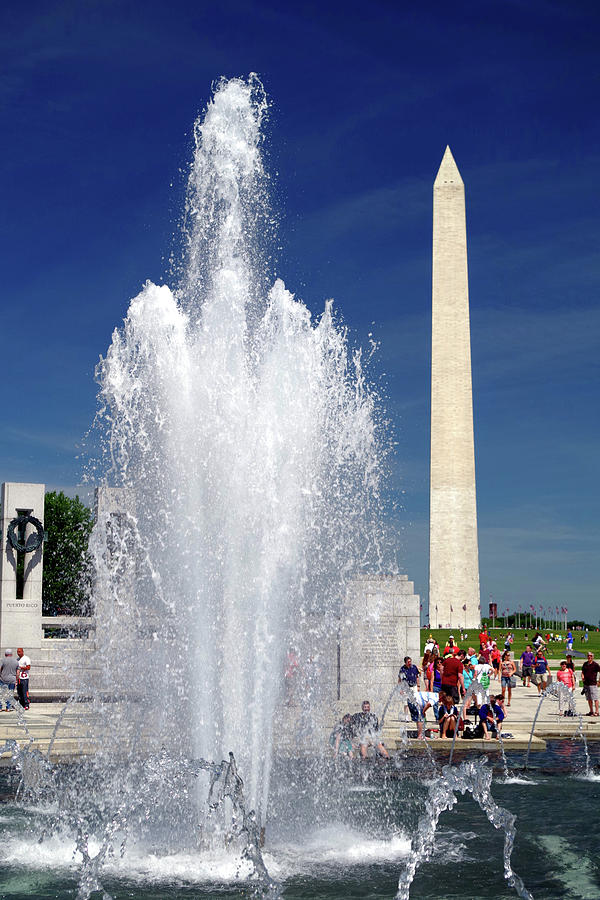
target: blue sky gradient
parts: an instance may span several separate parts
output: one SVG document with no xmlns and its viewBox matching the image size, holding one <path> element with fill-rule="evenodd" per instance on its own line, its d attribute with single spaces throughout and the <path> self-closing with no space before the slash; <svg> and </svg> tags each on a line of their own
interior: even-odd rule
<svg viewBox="0 0 600 900">
<path fill-rule="evenodd" d="M 427 565 L 432 184 L 446 144 L 450 145 L 466 185 L 469 252 L 482 604 L 492 595 L 499 607 L 568 605 L 570 615 L 598 622 L 598 397 L 600 246 L 598 175 L 600 160 L 599 8 L 596 3 L 541 0 L 409 4 L 385 3 L 174 2 L 110 0 L 18 3 L 8 0 L 0 9 L 3 247 L 2 335 L 5 407 L 0 424 L 0 480 L 40 481 L 73 491 L 82 477 L 81 443 L 95 413 L 94 366 L 143 281 L 167 279 L 169 254 L 176 249 L 194 117 L 205 107 L 215 78 L 258 72 L 273 103 L 267 127 L 268 165 L 274 176 L 274 204 L 281 220 L 275 270 L 316 315 L 332 295 L 355 342 L 366 345 L 370 332 L 380 344 L 372 373 L 383 389 L 396 443 L 390 483 L 401 533 L 398 559 L 426 599 Z"/>
</svg>

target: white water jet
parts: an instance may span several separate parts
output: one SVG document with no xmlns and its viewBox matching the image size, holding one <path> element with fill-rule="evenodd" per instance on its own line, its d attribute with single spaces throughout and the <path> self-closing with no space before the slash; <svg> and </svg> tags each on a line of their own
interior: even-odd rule
<svg viewBox="0 0 600 900">
<path fill-rule="evenodd" d="M 382 448 L 373 393 L 365 381 L 360 352 L 350 353 L 345 330 L 337 326 L 330 301 L 317 322 L 278 278 L 267 292 L 269 269 L 265 237 L 272 229 L 261 150 L 261 124 L 268 105 L 259 80 L 221 81 L 203 119 L 198 121 L 186 205 L 187 254 L 176 289 L 147 283 L 135 299 L 98 370 L 101 409 L 97 420 L 104 434 L 108 483 L 125 488 L 131 505 L 117 538 L 107 538 L 107 521 L 99 522 L 93 537 L 101 661 L 110 668 L 132 657 L 135 674 L 130 689 L 140 703 L 127 709 L 128 718 L 151 714 L 190 756 L 219 760 L 234 750 L 250 805 L 264 818 L 268 793 L 274 711 L 281 692 L 286 650 L 310 630 L 314 646 L 334 629 L 346 578 L 353 573 L 381 569 L 380 493 Z M 140 654 L 139 635 L 146 625 L 156 639 Z"/>
</svg>

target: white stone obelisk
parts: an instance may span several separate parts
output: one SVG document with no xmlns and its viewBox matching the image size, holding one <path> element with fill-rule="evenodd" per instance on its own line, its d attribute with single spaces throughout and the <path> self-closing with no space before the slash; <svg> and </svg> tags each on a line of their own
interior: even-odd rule
<svg viewBox="0 0 600 900">
<path fill-rule="evenodd" d="M 447 147 L 434 183 L 433 202 L 432 350 L 431 393 L 430 541 L 429 614 L 431 627 L 474 628 L 480 623 L 480 602 L 470 342 L 465 200 L 464 185 L 449 147 Z"/>
</svg>

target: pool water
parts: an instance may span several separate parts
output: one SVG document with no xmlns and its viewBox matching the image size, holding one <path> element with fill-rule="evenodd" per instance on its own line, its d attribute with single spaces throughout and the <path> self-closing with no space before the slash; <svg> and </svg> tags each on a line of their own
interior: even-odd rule
<svg viewBox="0 0 600 900">
<path fill-rule="evenodd" d="M 423 761 L 406 756 L 398 767 L 356 762 L 339 767 L 323 762 L 317 776 L 308 777 L 307 763 L 281 762 L 275 776 L 264 854 L 266 865 L 282 896 L 294 900 L 302 898 L 378 898 L 394 898 L 399 876 L 411 851 L 411 837 L 441 776 L 431 769 L 424 771 Z M 583 749 L 576 742 L 566 741 L 550 743 L 546 752 L 533 756 L 528 771 L 523 770 L 523 754 L 508 754 L 509 776 L 506 780 L 496 758 L 487 763 L 496 767 L 491 791 L 496 802 L 517 815 L 517 832 L 511 864 L 536 900 L 564 898 L 600 899 L 600 775 L 596 774 L 600 753 L 593 744 L 589 747 L 594 771 L 585 778 Z M 114 900 L 162 898 L 236 898 L 261 896 L 260 885 L 248 880 L 249 863 L 223 851 L 200 852 L 192 848 L 188 835 L 182 833 L 179 848 L 172 835 L 161 845 L 160 835 L 129 843 L 122 859 L 116 847 L 115 856 L 107 860 L 100 876 L 103 888 Z M 77 897 L 79 864 L 72 837 L 58 833 L 39 841 L 54 813 L 53 807 L 23 802 L 13 796 L 19 778 L 5 769 L 0 777 L 0 899 Z M 493 828 L 470 794 L 460 795 L 454 808 L 440 816 L 433 857 L 418 869 L 409 896 L 416 898 L 511 898 L 517 896 L 504 879 L 502 858 L 503 832 Z M 174 835 L 180 823 L 172 822 Z"/>
</svg>

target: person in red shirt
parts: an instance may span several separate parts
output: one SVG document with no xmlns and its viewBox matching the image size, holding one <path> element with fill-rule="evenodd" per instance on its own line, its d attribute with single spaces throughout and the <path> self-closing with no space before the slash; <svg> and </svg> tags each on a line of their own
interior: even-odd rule
<svg viewBox="0 0 600 900">
<path fill-rule="evenodd" d="M 485 628 L 479 633 L 480 649 L 482 649 L 487 645 L 489 638 L 486 628 Z"/>
<path fill-rule="evenodd" d="M 448 641 L 444 649 L 443 656 L 445 656 L 450 653 L 455 656 L 459 653 L 460 649 L 458 645 L 454 642 L 454 636 L 451 634 L 448 639 Z"/>
<path fill-rule="evenodd" d="M 492 645 L 492 649 L 490 652 L 490 662 L 493 668 L 494 672 L 494 679 L 498 680 L 500 676 L 500 668 L 501 654 L 495 642 L 494 641 Z"/>
<path fill-rule="evenodd" d="M 461 660 L 455 656 L 448 656 L 443 659 L 442 682 L 441 691 L 452 697 L 454 703 L 458 703 L 460 698 L 464 692 L 463 665 Z"/>
</svg>

